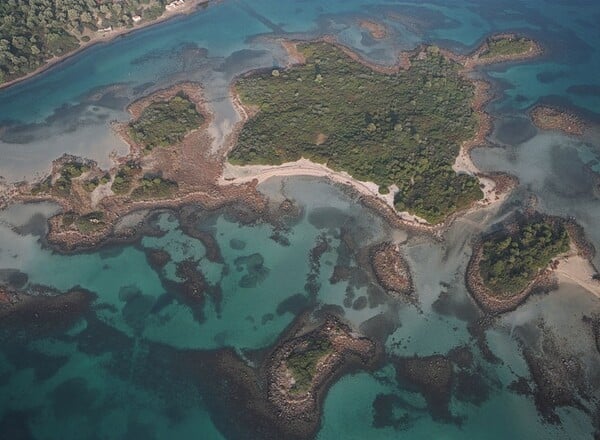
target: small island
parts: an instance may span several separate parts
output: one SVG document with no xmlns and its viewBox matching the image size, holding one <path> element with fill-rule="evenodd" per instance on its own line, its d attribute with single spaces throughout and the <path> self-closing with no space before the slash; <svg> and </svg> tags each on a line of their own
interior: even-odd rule
<svg viewBox="0 0 600 440">
<path fill-rule="evenodd" d="M 371 251 L 370 259 L 373 271 L 379 283 L 383 287 L 391 294 L 395 296 L 412 298 L 414 288 L 409 266 L 396 244 L 389 242 L 385 242 L 374 247 Z"/>
<path fill-rule="evenodd" d="M 555 285 L 555 280 L 549 275 L 561 265 L 558 259 L 577 258 L 589 267 L 588 275 L 590 282 L 595 271 L 589 261 L 594 252 L 593 248 L 584 240 L 581 228 L 574 223 L 558 218 L 535 213 L 519 215 L 510 222 L 501 226 L 500 230 L 483 237 L 475 246 L 467 271 L 467 287 L 476 300 L 485 311 L 492 313 L 501 313 L 512 310 L 524 301 L 535 291 L 547 290 Z"/>
<path fill-rule="evenodd" d="M 501 57 L 513 57 L 525 54 L 535 49 L 535 42 L 527 38 L 509 35 L 507 36 L 496 36 L 487 39 L 484 50 L 480 52 L 480 58 L 487 59 L 497 59 Z"/>
<path fill-rule="evenodd" d="M 497 34 L 487 38 L 481 46 L 475 51 L 471 57 L 476 64 L 489 64 L 507 61 L 514 61 L 539 56 L 543 51 L 540 45 L 535 41 L 526 37 L 513 34 Z"/>
<path fill-rule="evenodd" d="M 304 430 L 315 432 L 319 422 L 322 402 L 326 392 L 333 381 L 351 367 L 369 368 L 377 362 L 376 344 L 365 337 L 355 334 L 350 327 L 331 315 L 329 315 L 322 324 L 313 330 L 304 333 L 300 330 L 289 339 L 276 348 L 265 368 L 269 386 L 268 399 L 276 407 L 280 419 L 285 420 L 292 424 L 304 425 Z"/>
<path fill-rule="evenodd" d="M 158 146 L 169 146 L 179 143 L 187 133 L 203 124 L 205 118 L 197 111 L 196 106 L 185 93 L 179 92 L 177 95 L 165 101 L 159 101 L 153 102 L 144 109 L 138 119 L 129 124 L 129 133 L 133 141 L 141 145 L 147 150 L 151 150 Z"/>
</svg>

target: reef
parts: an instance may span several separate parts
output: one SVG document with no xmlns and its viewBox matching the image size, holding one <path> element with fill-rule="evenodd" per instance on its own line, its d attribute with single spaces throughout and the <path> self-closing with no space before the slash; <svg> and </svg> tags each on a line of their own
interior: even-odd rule
<svg viewBox="0 0 600 440">
<path fill-rule="evenodd" d="M 479 365 L 475 361 L 469 346 L 460 346 L 452 349 L 446 354 L 435 354 L 428 356 L 422 356 L 404 357 L 392 356 L 390 360 L 396 372 L 396 380 L 401 387 L 420 393 L 425 399 L 428 411 L 433 419 L 438 421 L 460 425 L 462 421 L 462 416 L 450 412 L 450 403 L 452 398 L 478 406 L 485 402 L 489 398 L 491 385 L 487 380 Z"/>
<path fill-rule="evenodd" d="M 369 20 L 360 20 L 358 24 L 361 28 L 366 30 L 373 39 L 378 40 L 385 39 L 388 35 L 388 30 L 384 24 Z"/>
<path fill-rule="evenodd" d="M 23 290 L 0 285 L 0 339 L 11 341 L 14 337 L 21 338 L 32 338 L 54 334 L 60 334 L 70 328 L 90 309 L 92 302 L 96 299 L 96 295 L 83 289 L 75 288 L 64 293 L 58 292 L 54 289 L 37 285 L 29 285 Z"/>
<path fill-rule="evenodd" d="M 592 411 L 595 401 L 592 391 L 586 379 L 586 365 L 579 355 L 570 350 L 544 322 L 537 324 L 539 331 L 537 346 L 523 345 L 523 355 L 531 375 L 530 379 L 519 377 L 508 387 L 515 393 L 532 396 L 539 413 L 546 422 L 553 424 L 561 424 L 561 419 L 557 412 L 558 408 L 573 407 L 588 413 Z"/>
<path fill-rule="evenodd" d="M 570 112 L 545 105 L 537 105 L 530 110 L 529 114 L 535 126 L 540 129 L 545 130 L 560 131 L 568 135 L 579 136 L 583 135 L 587 127 L 586 123 L 584 120 Z"/>
<path fill-rule="evenodd" d="M 392 243 L 387 242 L 374 247 L 371 252 L 371 262 L 373 270 L 380 285 L 390 293 L 396 295 L 403 297 L 412 295 L 413 291 L 412 278 L 410 273 L 410 269 L 403 256 L 400 252 L 397 246 Z"/>
</svg>

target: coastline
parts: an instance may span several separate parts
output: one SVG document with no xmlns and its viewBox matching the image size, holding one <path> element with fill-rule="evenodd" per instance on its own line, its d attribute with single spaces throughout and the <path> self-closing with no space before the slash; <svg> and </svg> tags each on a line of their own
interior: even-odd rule
<svg viewBox="0 0 600 440">
<path fill-rule="evenodd" d="M 238 167 L 227 162 L 227 154 L 234 145 L 244 125 L 259 109 L 243 105 L 235 88 L 235 79 L 230 87 L 230 95 L 234 109 L 238 112 L 240 119 L 214 152 L 214 137 L 211 131 L 212 115 L 206 108 L 199 85 L 183 82 L 164 90 L 160 90 L 129 105 L 127 110 L 134 118 L 138 117 L 145 106 L 158 99 L 166 99 L 181 90 L 192 97 L 199 112 L 205 116 L 207 122 L 191 132 L 177 145 L 156 150 L 149 154 L 144 154 L 141 148 L 126 133 L 126 125 L 119 124 L 114 128 L 130 146 L 129 154 L 118 159 L 110 172 L 112 176 L 119 166 L 131 160 L 141 161 L 144 172 L 161 172 L 165 178 L 178 182 L 179 188 L 170 199 L 131 200 L 127 195 L 114 195 L 107 184 L 92 193 L 91 203 L 83 190 L 66 198 L 51 194 L 39 195 L 28 194 L 31 184 L 20 185 L 16 195 L 6 196 L 7 200 L 30 201 L 50 200 L 59 203 L 65 212 L 75 212 L 78 216 L 100 209 L 104 214 L 103 228 L 84 234 L 61 226 L 61 215 L 51 218 L 48 241 L 67 253 L 82 248 L 88 249 L 106 240 L 111 233 L 118 218 L 140 209 L 163 208 L 176 208 L 186 203 L 201 203 L 211 207 L 226 204 L 232 195 L 234 199 L 248 198 L 255 207 L 267 203 L 257 194 L 256 185 L 270 178 L 303 175 L 321 177 L 354 190 L 363 204 L 379 213 L 389 224 L 438 236 L 458 217 L 472 210 L 500 203 L 507 197 L 515 182 L 502 176 L 483 175 L 470 159 L 470 150 L 475 146 L 485 145 L 492 126 L 491 117 L 484 109 L 491 98 L 489 82 L 468 77 L 473 71 L 473 63 L 469 68 L 469 58 L 444 51 L 444 56 L 459 63 L 463 67 L 459 70 L 475 87 L 471 107 L 478 116 L 478 130 L 472 138 L 462 144 L 453 166 L 455 171 L 471 174 L 479 179 L 484 197 L 467 207 L 451 214 L 438 224 L 431 224 L 415 215 L 395 210 L 393 191 L 385 195 L 379 194 L 379 187 L 372 182 L 361 182 L 345 172 L 333 170 L 324 165 L 314 163 L 305 159 L 277 166 L 263 165 Z M 348 48 L 326 36 L 322 40 L 340 48 L 353 59 L 376 71 L 391 73 L 411 67 L 407 55 L 401 56 L 395 66 L 388 67 L 371 64 Z M 290 64 L 304 62 L 303 56 L 297 49 L 297 41 L 280 41 L 290 55 Z M 421 46 L 410 52 L 419 55 L 426 50 L 428 46 Z M 202 163 L 201 169 L 190 165 L 194 163 Z M 58 168 L 54 167 L 52 175 L 56 176 Z"/>
<path fill-rule="evenodd" d="M 334 170 L 322 164 L 318 164 L 303 158 L 295 162 L 290 162 L 277 165 L 251 165 L 237 166 L 226 162 L 219 183 L 244 183 L 254 181 L 260 183 L 272 177 L 307 176 L 324 177 L 333 182 L 351 186 L 359 194 L 381 204 L 387 205 L 404 225 L 432 232 L 446 228 L 456 217 L 474 209 L 499 204 L 507 198 L 514 185 L 498 184 L 497 177 L 482 173 L 471 160 L 470 152 L 474 147 L 488 145 L 487 137 L 492 131 L 492 117 L 485 111 L 485 107 L 492 99 L 490 82 L 470 77 L 478 66 L 502 62 L 523 60 L 539 56 L 543 51 L 540 45 L 532 40 L 532 47 L 527 53 L 506 57 L 493 57 L 481 61 L 478 56 L 486 49 L 486 42 L 469 55 L 460 55 L 443 49 L 439 49 L 443 56 L 461 65 L 460 74 L 475 86 L 471 106 L 478 119 L 478 130 L 472 138 L 462 144 L 452 167 L 455 172 L 473 175 L 479 180 L 483 194 L 482 199 L 475 202 L 470 206 L 451 214 L 443 221 L 437 224 L 432 224 L 421 218 L 408 212 L 399 212 L 394 209 L 394 192 L 385 195 L 379 194 L 379 188 L 375 183 L 359 181 L 346 172 Z M 410 55 L 423 53 L 429 46 L 423 44 L 411 51 L 401 53 L 395 66 L 382 66 L 368 61 L 352 50 L 340 43 L 333 36 L 327 35 L 315 40 L 333 44 L 353 60 L 362 64 L 376 72 L 384 74 L 391 74 L 410 68 Z M 233 136 L 233 141 L 225 150 L 232 148 L 243 124 L 257 112 L 257 108 L 248 108 L 242 102 L 233 84 L 229 89 L 233 103 L 241 118 L 240 127 Z M 277 39 L 288 54 L 289 60 L 286 67 L 304 63 L 304 57 L 297 48 L 299 41 Z M 511 38 L 516 34 L 497 34 L 489 38 Z"/>
<path fill-rule="evenodd" d="M 593 276 L 598 273 L 592 262 L 595 251 L 592 245 L 585 239 L 583 229 L 578 224 L 555 217 L 544 216 L 547 220 L 563 223 L 569 235 L 570 249 L 566 252 L 553 258 L 549 265 L 541 269 L 523 289 L 515 294 L 505 297 L 494 292 L 486 285 L 480 273 L 480 265 L 483 255 L 483 241 L 479 238 L 472 247 L 473 252 L 469 261 L 465 275 L 466 285 L 469 292 L 484 312 L 496 315 L 514 310 L 523 303 L 533 294 L 537 292 L 548 292 L 557 288 L 559 283 L 565 282 L 577 285 L 600 298 L 600 281 L 594 281 Z"/>
<path fill-rule="evenodd" d="M 50 194 L 34 196 L 26 192 L 32 185 L 23 185 L 10 199 L 25 202 L 48 200 L 60 203 L 64 213 L 71 212 L 82 215 L 98 209 L 106 214 L 104 226 L 90 233 L 83 233 L 62 225 L 62 213 L 49 220 L 48 243 L 65 253 L 92 248 L 111 239 L 128 239 L 136 231 L 130 231 L 125 234 L 116 234 L 115 227 L 118 219 L 140 210 L 155 209 L 177 209 L 187 203 L 198 203 L 212 209 L 238 200 L 264 214 L 267 203 L 257 190 L 259 184 L 273 177 L 310 176 L 325 178 L 335 184 L 339 184 L 354 191 L 364 205 L 379 214 L 389 225 L 427 233 L 438 237 L 459 217 L 471 211 L 502 203 L 516 184 L 516 180 L 501 174 L 483 174 L 473 163 L 470 153 L 474 147 L 486 145 L 492 126 L 492 117 L 484 110 L 491 97 L 490 82 L 470 77 L 478 63 L 473 58 L 482 52 L 481 46 L 470 57 L 443 51 L 443 55 L 461 65 L 460 73 L 475 86 L 471 106 L 478 119 L 478 129 L 472 138 L 462 143 L 452 168 L 458 173 L 467 173 L 478 178 L 484 196 L 470 206 L 450 214 L 445 220 L 435 225 L 407 212 L 395 211 L 393 192 L 382 196 L 376 183 L 359 181 L 346 172 L 333 170 L 324 165 L 303 158 L 297 161 L 276 165 L 235 166 L 227 162 L 227 154 L 234 145 L 244 124 L 257 113 L 258 109 L 243 104 L 235 88 L 235 80 L 230 87 L 230 99 L 240 118 L 217 151 L 212 151 L 213 137 L 209 129 L 214 116 L 206 108 L 201 89 L 198 84 L 184 82 L 156 92 L 130 104 L 127 109 L 134 119 L 139 117 L 145 107 L 156 100 L 167 99 L 182 91 L 189 96 L 206 119 L 204 124 L 188 133 L 182 142 L 170 147 L 158 149 L 148 154 L 127 135 L 127 124 L 119 124 L 114 128 L 130 146 L 129 154 L 118 159 L 117 166 L 110 170 L 111 174 L 120 166 L 131 160 L 141 161 L 144 172 L 156 170 L 180 185 L 171 198 L 131 200 L 129 194 L 115 195 L 108 186 L 92 192 L 87 201 L 81 199 L 88 197 L 82 190 L 65 198 Z M 375 70 L 387 73 L 410 67 L 405 65 L 406 53 L 394 67 L 377 66 L 362 59 L 359 55 L 328 37 L 322 39 L 342 48 L 351 58 Z M 280 41 L 290 56 L 290 64 L 305 62 L 303 56 L 297 49 L 297 41 Z M 537 56 L 541 50 L 537 44 L 531 51 L 516 58 Z M 563 271 L 566 278 L 578 280 L 582 277 L 570 275 L 569 264 Z M 411 52 L 418 54 L 426 50 L 427 46 L 421 46 Z M 194 163 L 203 163 L 202 170 L 189 166 Z M 486 64 L 495 61 L 486 58 Z M 53 175 L 60 169 L 55 167 Z"/>
<path fill-rule="evenodd" d="M 96 35 L 86 42 L 79 40 L 79 47 L 61 56 L 56 56 L 45 61 L 43 65 L 25 75 L 0 84 L 0 90 L 6 89 L 12 86 L 26 81 L 46 71 L 63 63 L 79 54 L 83 51 L 95 45 L 109 42 L 117 38 L 168 20 L 181 15 L 188 15 L 197 11 L 202 6 L 208 5 L 212 0 L 187 0 L 182 8 L 171 10 L 165 10 L 162 15 L 154 20 L 143 22 L 130 28 L 122 28 L 109 31 Z"/>
</svg>

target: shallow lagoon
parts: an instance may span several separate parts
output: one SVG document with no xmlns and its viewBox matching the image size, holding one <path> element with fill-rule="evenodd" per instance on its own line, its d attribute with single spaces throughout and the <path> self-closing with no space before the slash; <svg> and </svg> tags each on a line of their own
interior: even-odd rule
<svg viewBox="0 0 600 440">
<path fill-rule="evenodd" d="M 0 174 L 10 181 L 43 173 L 61 152 L 80 153 L 108 166 L 110 150 L 125 151 L 110 129 L 111 120 L 126 120 L 125 105 L 141 95 L 183 79 L 201 81 L 216 115 L 212 128 L 216 147 L 238 118 L 226 96 L 230 78 L 248 69 L 285 63 L 284 53 L 269 38 L 285 35 L 304 39 L 329 33 L 373 61 L 392 65 L 398 52 L 427 41 L 467 53 L 492 31 L 520 30 L 540 40 L 547 49 L 545 58 L 513 66 L 496 66 L 486 70 L 499 81 L 500 98 L 491 104 L 492 112 L 503 115 L 492 138 L 504 147 L 475 150 L 474 160 L 483 170 L 509 172 L 520 178 L 520 187 L 502 208 L 472 214 L 456 221 L 441 241 L 390 230 L 349 196 L 322 181 L 306 178 L 267 181 L 261 189 L 276 201 L 288 196 L 304 207 L 304 217 L 288 231 L 289 248 L 272 240 L 270 225 L 242 226 L 220 215 L 202 225 L 215 236 L 224 259 L 219 263 L 208 261 L 204 244 L 182 233 L 174 213 L 162 212 L 155 222 L 165 235 L 144 237 L 139 243 L 73 256 L 56 255 L 39 244 L 45 217 L 53 212 L 52 206 L 14 207 L 0 214 L 0 269 L 18 269 L 29 276 L 29 282 L 48 285 L 64 291 L 78 285 L 98 294 L 91 312 L 64 334 L 31 341 L 23 335 L 14 341 L 3 340 L 0 350 L 0 416 L 3 432 L 32 432 L 36 438 L 141 438 L 187 437 L 221 438 L 214 421 L 236 415 L 215 413 L 190 384 L 165 370 L 161 380 L 150 380 L 147 364 L 156 343 L 179 349 L 209 349 L 230 346 L 241 352 L 271 345 L 302 307 L 280 308 L 282 302 L 296 294 L 308 298 L 305 287 L 310 251 L 320 233 L 328 238 L 331 249 L 321 257 L 316 307 L 325 304 L 340 306 L 354 327 L 383 312 L 397 327 L 385 342 L 389 355 L 407 356 L 446 353 L 455 346 L 469 345 L 481 370 L 479 386 L 489 397 L 479 405 L 452 398 L 450 412 L 463 418 L 461 426 L 432 420 L 421 395 L 398 383 L 391 364 L 372 374 L 360 373 L 344 377 L 333 386 L 326 398 L 320 439 L 421 437 L 452 438 L 590 438 L 593 428 L 587 415 L 576 409 L 559 410 L 563 426 L 548 425 L 538 418 L 532 398 L 511 393 L 506 387 L 518 376 L 530 376 L 522 354 L 523 347 L 539 351 L 542 327 L 584 363 L 593 396 L 598 398 L 599 357 L 582 317 L 600 311 L 599 300 L 575 285 L 565 284 L 549 295 L 536 297 L 496 322 L 485 332 L 490 350 L 505 363 L 499 365 L 486 362 L 467 327 L 481 315 L 464 288 L 464 273 L 473 237 L 535 194 L 541 211 L 576 218 L 600 250 L 600 205 L 593 175 L 585 171 L 587 163 L 597 174 L 598 136 L 583 141 L 532 129 L 521 112 L 539 99 L 575 105 L 599 115 L 598 96 L 577 86 L 597 86 L 600 55 L 596 23 L 600 10 L 596 2 L 564 3 L 542 1 L 460 2 L 451 9 L 444 2 L 288 1 L 259 0 L 251 3 L 224 1 L 194 15 L 177 19 L 92 48 L 35 78 L 0 93 L 0 158 Z M 328 282 L 336 260 L 353 258 L 340 250 L 339 227 L 349 227 L 357 236 L 378 242 L 392 235 L 400 241 L 413 271 L 418 305 L 390 301 L 358 310 L 345 306 L 347 284 Z M 212 300 L 203 305 L 204 321 L 199 322 L 189 308 L 168 296 L 168 281 L 178 281 L 174 263 L 191 257 L 211 283 L 220 283 L 223 294 L 220 314 Z M 268 273 L 253 288 L 239 285 L 247 270 L 236 258 L 260 254 Z M 393 395 L 401 402 L 385 420 L 396 427 L 373 427 L 377 395 Z M 376 42 L 357 26 L 357 18 L 381 19 L 391 28 L 390 37 Z M 149 267 L 144 251 L 152 248 L 167 250 L 173 261 L 161 272 Z M 354 292 L 355 297 L 369 296 L 364 288 Z"/>
</svg>

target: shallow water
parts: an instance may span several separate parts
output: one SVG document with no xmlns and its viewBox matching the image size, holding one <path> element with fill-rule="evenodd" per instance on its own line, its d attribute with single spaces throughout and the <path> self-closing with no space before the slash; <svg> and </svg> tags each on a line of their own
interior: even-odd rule
<svg viewBox="0 0 600 440">
<path fill-rule="evenodd" d="M 503 363 L 488 361 L 469 329 L 482 314 L 465 290 L 464 275 L 472 238 L 534 195 L 541 212 L 573 217 L 585 228 L 587 237 L 600 249 L 598 183 L 600 144 L 596 133 L 583 140 L 534 129 L 523 112 L 538 100 L 569 105 L 595 119 L 599 115 L 600 7 L 596 2 L 514 1 L 413 2 L 260 0 L 252 2 L 224 0 L 190 16 L 175 19 L 96 46 L 31 79 L 0 92 L 0 175 L 11 181 L 42 175 L 62 152 L 84 155 L 110 167 L 109 151 L 125 154 L 125 145 L 112 133 L 111 120 L 127 121 L 126 105 L 141 96 L 184 79 L 201 82 L 215 117 L 211 130 L 215 151 L 238 118 L 227 96 L 231 78 L 249 69 L 285 64 L 285 54 L 272 39 L 283 36 L 308 39 L 329 33 L 374 62 L 393 64 L 399 52 L 429 41 L 467 54 L 490 33 L 516 29 L 538 39 L 547 51 L 541 59 L 509 66 L 491 66 L 484 71 L 497 81 L 499 96 L 489 107 L 498 118 L 492 139 L 502 147 L 475 149 L 473 159 L 485 171 L 506 171 L 519 177 L 520 185 L 504 206 L 460 217 L 439 241 L 401 231 L 392 231 L 342 190 L 315 178 L 271 179 L 260 187 L 274 202 L 290 198 L 303 208 L 303 216 L 285 233 L 289 247 L 272 240 L 272 227 L 266 224 L 243 226 L 217 212 L 195 225 L 215 237 L 223 261 L 209 261 L 205 245 L 182 232 L 175 212 L 160 212 L 154 223 L 163 234 L 143 237 L 139 242 L 71 256 L 55 254 L 41 244 L 46 218 L 56 212 L 54 205 L 15 205 L 0 213 L 0 281 L 19 270 L 30 284 L 41 284 L 63 291 L 79 286 L 97 294 L 90 310 L 66 331 L 34 338 L 22 330 L 12 339 L 3 338 L 0 347 L 0 426 L 5 433 L 29 432 L 36 438 L 190 438 L 221 438 L 221 420 L 238 420 L 227 405 L 212 405 L 213 395 L 201 392 L 212 378 L 195 379 L 178 373 L 178 361 L 191 352 L 232 347 L 241 355 L 270 346 L 302 310 L 333 305 L 355 329 L 374 317 L 393 327 L 385 345 L 389 358 L 443 354 L 458 346 L 469 346 L 475 359 L 474 389 L 483 400 L 469 401 L 454 391 L 449 406 L 453 421 L 434 419 L 422 395 L 396 378 L 392 361 L 373 373 L 362 372 L 341 378 L 326 396 L 319 439 L 409 438 L 590 438 L 595 428 L 585 411 L 560 408 L 561 426 L 542 422 L 531 396 L 517 395 L 506 387 L 519 377 L 531 378 L 523 350 L 541 355 L 540 343 L 554 337 L 564 356 L 581 359 L 592 399 L 600 399 L 600 358 L 583 317 L 600 312 L 599 300 L 575 285 L 564 284 L 548 295 L 534 297 L 518 309 L 493 322 L 485 332 L 488 347 Z M 357 265 L 356 255 L 340 244 L 342 227 L 363 246 L 395 237 L 408 259 L 416 286 L 416 304 L 379 298 L 367 285 L 330 284 L 335 264 Z M 221 287 L 222 300 L 208 298 L 200 310 L 177 299 L 177 263 L 191 259 L 210 285 Z M 320 236 L 330 244 L 318 263 L 318 293 L 312 298 L 305 285 L 312 272 L 309 255 Z M 362 17 L 384 22 L 391 29 L 387 38 L 376 42 L 357 23 Z M 152 248 L 167 251 L 172 259 L 161 271 L 151 268 L 146 255 Z M 390 415 L 375 411 L 383 396 L 393 403 Z M 162 350 L 169 350 L 174 359 L 156 358 Z"/>
</svg>

